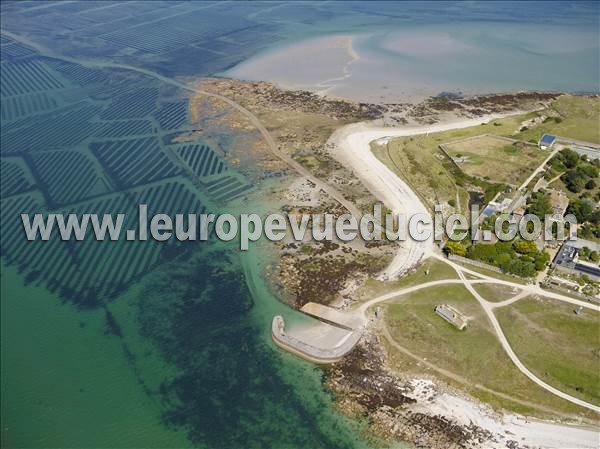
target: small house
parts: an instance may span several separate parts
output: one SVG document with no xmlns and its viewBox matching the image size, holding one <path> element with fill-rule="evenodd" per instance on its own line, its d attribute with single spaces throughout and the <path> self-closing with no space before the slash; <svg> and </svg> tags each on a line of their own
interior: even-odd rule
<svg viewBox="0 0 600 449">
<path fill-rule="evenodd" d="M 541 138 L 539 142 L 539 145 L 540 149 L 545 150 L 550 149 L 554 144 L 556 140 L 556 136 L 548 134 L 544 134 Z"/>
</svg>

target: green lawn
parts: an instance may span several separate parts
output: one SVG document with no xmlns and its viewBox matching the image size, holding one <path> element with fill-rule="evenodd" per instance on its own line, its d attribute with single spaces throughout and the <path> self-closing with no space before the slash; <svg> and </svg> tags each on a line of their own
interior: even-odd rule
<svg viewBox="0 0 600 449">
<path fill-rule="evenodd" d="M 494 136 L 483 135 L 469 139 L 457 141 L 443 144 L 445 149 L 452 157 L 463 157 L 468 160 L 459 164 L 461 170 L 471 176 L 487 179 L 493 182 L 520 185 L 531 173 L 534 168 L 540 165 L 547 156 L 547 152 L 541 150 L 536 146 L 521 143 L 511 144 L 507 140 Z"/>
<path fill-rule="evenodd" d="M 539 377 L 551 385 L 567 393 L 600 406 L 600 314 L 586 309 L 580 316 L 574 313 L 575 306 L 548 299 L 537 300 L 527 298 L 516 303 L 510 307 L 499 309 L 496 314 L 513 349 L 525 365 Z"/>
<path fill-rule="evenodd" d="M 509 299 L 518 294 L 519 290 L 505 285 L 495 284 L 474 284 L 473 287 L 482 297 L 488 301 L 493 302 L 500 302 Z"/>
<path fill-rule="evenodd" d="M 519 139 L 526 140 L 532 139 L 537 141 L 544 133 L 548 133 L 596 143 L 600 143 L 600 99 L 596 98 L 565 95 L 554 101 L 548 110 L 540 111 L 539 114 L 560 116 L 560 124 L 552 119 L 519 133 Z"/>
<path fill-rule="evenodd" d="M 458 276 L 453 268 L 444 263 L 434 259 L 429 259 L 419 266 L 415 272 L 396 281 L 388 282 L 380 281 L 372 278 L 367 281 L 365 287 L 359 292 L 359 296 L 364 299 L 368 299 L 396 290 L 436 280 L 447 279 L 458 279 Z"/>
<path fill-rule="evenodd" d="M 473 385 L 478 384 L 528 403 L 537 404 L 564 414 L 578 414 L 589 418 L 593 416 L 591 412 L 571 404 L 545 391 L 526 378 L 512 363 L 500 345 L 485 314 L 477 302 L 462 285 L 449 285 L 424 289 L 402 297 L 386 305 L 384 319 L 395 341 L 410 351 L 441 368 L 467 379 L 467 385 L 458 385 L 472 395 L 488 402 L 495 408 L 548 417 L 549 414 L 533 407 L 528 408 L 504 398 L 482 391 Z M 452 305 L 465 315 L 471 318 L 466 329 L 461 332 L 445 321 L 434 312 L 434 306 L 442 302 Z M 396 366 L 403 372 L 411 371 L 415 374 L 432 374 L 427 370 L 417 364 L 405 364 L 406 356 L 390 347 L 392 357 L 402 361 Z"/>
</svg>

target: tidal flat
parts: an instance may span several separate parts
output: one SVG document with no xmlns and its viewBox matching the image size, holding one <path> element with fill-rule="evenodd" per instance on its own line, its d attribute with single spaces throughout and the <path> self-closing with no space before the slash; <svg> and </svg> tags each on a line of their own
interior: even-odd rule
<svg viewBox="0 0 600 449">
<path fill-rule="evenodd" d="M 271 81 L 283 87 L 307 89 L 319 93 L 364 102 L 418 102 L 428 97 L 441 94 L 472 95 L 494 92 L 511 92 L 523 90 L 578 92 L 598 92 L 597 82 L 599 58 L 597 37 L 598 25 L 582 26 L 577 28 L 556 24 L 541 25 L 506 22 L 488 22 L 467 21 L 460 23 L 403 24 L 395 27 L 357 28 L 352 32 L 298 40 L 271 48 L 248 59 L 222 74 L 239 79 Z M 582 67 L 575 79 L 572 75 L 572 67 Z"/>
</svg>

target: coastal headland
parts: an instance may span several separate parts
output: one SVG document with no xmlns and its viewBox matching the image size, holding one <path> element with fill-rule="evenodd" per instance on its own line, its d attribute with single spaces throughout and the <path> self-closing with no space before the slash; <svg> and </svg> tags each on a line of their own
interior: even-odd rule
<svg viewBox="0 0 600 449">
<path fill-rule="evenodd" d="M 217 88 L 241 102 L 268 126 L 282 152 L 289 154 L 314 176 L 328 183 L 347 201 L 354 202 L 358 211 L 366 211 L 373 201 L 381 201 L 391 210 L 403 212 L 419 210 L 427 213 L 432 209 L 427 190 L 415 190 L 412 178 L 403 176 L 376 151 L 399 139 L 421 139 L 448 133 L 467 133 L 479 127 L 517 130 L 520 122 L 543 113 L 561 95 L 552 93 L 523 93 L 455 99 L 432 98 L 419 105 L 361 105 L 300 92 L 283 93 L 269 83 L 243 83 L 226 80 L 207 81 L 202 87 Z M 353 339 L 339 329 L 331 331 L 331 324 L 317 321 L 311 326 L 287 333 L 282 319 L 275 317 L 272 323 L 272 336 L 277 345 L 306 359 L 320 364 L 333 362 L 329 385 L 335 390 L 345 391 L 344 408 L 364 407 L 375 392 L 357 384 L 349 386 L 333 373 L 353 377 L 353 369 L 347 365 L 368 347 L 384 356 L 381 361 L 397 380 L 404 378 L 408 402 L 413 383 L 390 365 L 396 357 L 394 347 L 385 341 L 380 319 L 374 319 L 374 304 L 381 303 L 384 317 L 388 315 L 386 303 L 428 288 L 430 279 L 412 289 L 392 290 L 407 283 L 433 260 L 450 265 L 450 270 L 436 282 L 463 285 L 470 291 L 484 285 L 504 285 L 514 292 L 505 303 L 512 304 L 527 296 L 546 296 L 590 308 L 588 304 L 514 281 L 494 278 L 446 261 L 431 242 L 422 242 L 417 245 L 396 245 L 385 242 L 374 248 L 348 246 L 341 242 L 327 245 L 312 242 L 284 243 L 280 246 L 280 265 L 269 271 L 273 285 L 290 304 L 299 309 L 311 302 L 325 304 L 362 321 L 365 332 Z M 595 429 L 573 427 L 574 423 L 590 425 L 596 422 L 595 413 L 561 403 L 562 399 L 551 399 L 554 393 L 544 391 L 540 384 L 552 387 L 540 381 L 532 402 L 486 386 L 484 380 L 479 393 L 469 392 L 479 398 L 485 395 L 501 399 L 490 401 L 494 408 L 493 412 L 470 398 L 460 406 L 473 412 L 464 415 L 489 437 L 507 432 L 540 445 L 565 444 L 592 447 L 597 434 Z M 322 191 L 316 191 L 314 183 L 300 179 L 292 181 L 289 191 L 281 193 L 287 202 L 286 213 L 295 213 L 319 210 L 345 212 L 345 207 Z M 394 438 L 409 440 L 406 429 L 394 431 L 387 427 L 393 421 L 414 419 L 410 404 L 382 413 L 381 408 L 368 406 L 370 416 L 376 417 L 380 432 Z M 464 393 L 452 377 L 436 376 L 431 388 L 437 405 L 442 400 L 448 407 Z M 446 206 L 445 213 L 459 210 L 469 201 L 456 186 L 455 201 Z M 356 262 L 371 257 L 386 261 L 377 265 L 377 269 L 365 270 Z M 413 408 L 438 416 L 444 415 L 439 408 L 420 405 Z M 527 417 L 518 426 L 510 414 L 525 408 Z M 443 433 L 431 424 L 428 431 L 432 441 Z M 355 124 L 356 119 L 365 114 L 376 122 Z M 547 436 L 548 425 L 556 426 L 551 434 L 561 434 L 562 440 Z M 456 423 L 463 419 L 453 411 L 446 419 Z M 494 312 L 481 297 L 483 307 L 491 320 Z M 315 119 L 321 124 L 317 133 L 309 131 Z M 368 300 L 375 290 L 381 293 L 374 303 Z M 520 363 L 513 351 L 514 361 L 504 355 L 507 364 Z M 553 424 L 536 421 L 535 417 L 554 420 Z M 527 378 L 515 368 L 514 376 Z M 507 443 L 501 439 L 494 443 L 501 447 Z M 505 342 L 505 348 L 510 354 L 512 345 Z M 539 378 L 521 366 L 534 380 Z M 288 121 L 292 116 L 296 119 L 291 126 Z M 472 437 L 462 432 L 465 441 Z M 504 350 L 496 339 L 493 344 Z M 589 313 L 597 313 L 596 306 Z M 504 336 L 500 327 L 500 340 Z M 386 255 L 384 260 L 377 253 Z"/>
</svg>

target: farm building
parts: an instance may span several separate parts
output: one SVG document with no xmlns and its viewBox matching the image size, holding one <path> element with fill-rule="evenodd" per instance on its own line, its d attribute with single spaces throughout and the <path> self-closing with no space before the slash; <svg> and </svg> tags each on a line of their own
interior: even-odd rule
<svg viewBox="0 0 600 449">
<path fill-rule="evenodd" d="M 556 140 L 556 138 L 554 135 L 544 134 L 541 138 L 539 142 L 539 145 L 540 149 L 544 150 L 549 149 L 553 146 Z"/>
<path fill-rule="evenodd" d="M 436 306 L 435 310 L 437 314 L 456 327 L 460 330 L 463 330 L 467 325 L 467 321 L 465 317 L 457 310 L 453 307 L 447 304 L 441 304 Z"/>
</svg>

